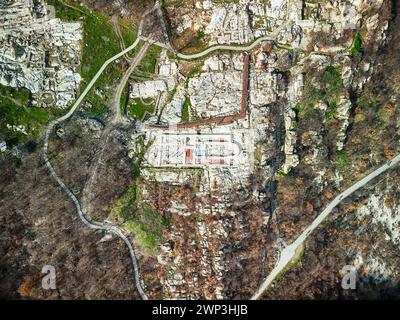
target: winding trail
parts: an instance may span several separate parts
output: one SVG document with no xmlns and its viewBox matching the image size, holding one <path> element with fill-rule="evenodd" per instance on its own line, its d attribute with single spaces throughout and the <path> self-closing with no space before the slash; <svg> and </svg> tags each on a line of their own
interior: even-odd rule
<svg viewBox="0 0 400 320">
<path fill-rule="evenodd" d="M 201 58 L 213 52 L 222 50 L 229 51 L 243 52 L 252 50 L 254 48 L 259 44 L 264 41 L 276 41 L 277 36 L 283 29 L 288 27 L 288 25 L 282 25 L 276 29 L 269 35 L 258 38 L 248 45 L 215 45 L 208 48 L 200 52 L 192 54 L 184 54 L 177 52 L 173 49 L 171 45 L 158 42 L 157 41 L 153 44 L 173 52 L 177 58 L 185 60 L 191 60 Z M 142 38 L 147 40 L 149 38 Z"/>
<path fill-rule="evenodd" d="M 105 126 L 102 132 L 98 146 L 99 150 L 88 171 L 89 179 L 87 180 L 83 189 L 80 201 L 82 207 L 86 213 L 90 215 L 92 211 L 92 205 L 94 197 L 92 191 L 97 180 L 102 178 L 99 174 L 99 169 L 103 163 L 103 157 L 110 142 L 110 134 L 120 125 L 129 125 L 129 120 L 122 115 L 120 103 L 121 96 L 124 89 L 131 74 L 136 68 L 145 54 L 150 44 L 146 41 L 133 60 L 131 64 L 122 77 L 115 91 L 113 100 L 110 107 L 113 115 L 110 121 Z"/>
<path fill-rule="evenodd" d="M 332 211 L 336 207 L 345 199 L 353 193 L 364 186 L 372 180 L 387 171 L 400 162 L 400 155 L 398 155 L 365 177 L 354 184 L 336 197 L 316 219 L 310 224 L 294 242 L 282 250 L 279 261 L 251 299 L 256 300 L 260 298 L 265 291 L 278 275 L 282 273 L 287 265 L 295 258 L 296 252 L 310 235 Z"/>
<path fill-rule="evenodd" d="M 131 258 L 134 270 L 135 280 L 137 289 L 142 299 L 147 300 L 147 296 L 143 289 L 144 286 L 139 273 L 138 260 L 134 249 L 132 245 L 128 239 L 123 233 L 122 229 L 116 226 L 109 224 L 94 222 L 92 222 L 87 219 L 79 202 L 75 195 L 72 193 L 58 176 L 48 158 L 48 147 L 49 137 L 55 126 L 61 122 L 69 118 L 73 114 L 69 112 L 68 114 L 56 120 L 51 122 L 48 127 L 45 134 L 45 141 L 43 149 L 43 157 L 46 165 L 51 175 L 54 179 L 73 202 L 81 220 L 86 226 L 92 229 L 97 230 L 103 230 L 114 234 L 124 241 L 128 248 Z"/>
<path fill-rule="evenodd" d="M 83 100 L 92 88 L 96 81 L 107 67 L 107 66 L 127 53 L 137 47 L 137 46 L 141 40 L 141 34 L 143 26 L 143 21 L 148 12 L 145 12 L 142 17 L 138 32 L 138 36 L 134 43 L 130 46 L 106 61 L 104 63 L 92 79 L 67 113 L 63 116 L 50 122 L 46 130 L 45 134 L 43 150 L 43 155 L 44 161 L 52 177 L 73 202 L 81 220 L 87 227 L 96 230 L 101 230 L 115 234 L 118 237 L 125 242 L 129 250 L 130 255 L 134 271 L 135 284 L 140 296 L 144 300 L 149 299 L 144 291 L 144 284 L 140 276 L 137 255 L 130 241 L 124 234 L 122 229 L 116 226 L 106 223 L 93 222 L 86 218 L 84 211 L 75 195 L 73 194 L 58 176 L 48 158 L 48 148 L 50 135 L 56 125 L 70 118 L 79 106 Z"/>
<path fill-rule="evenodd" d="M 281 27 L 277 29 L 272 33 L 268 36 L 264 36 L 257 39 L 251 44 L 247 46 L 227 45 L 218 45 L 210 47 L 207 49 L 201 52 L 189 55 L 185 54 L 178 53 L 176 54 L 178 58 L 188 60 L 197 59 L 207 55 L 215 51 L 223 50 L 232 51 L 239 51 L 237 52 L 249 51 L 256 47 L 260 42 L 265 41 L 274 41 L 275 35 L 282 29 L 282 25 Z"/>
<path fill-rule="evenodd" d="M 108 232 L 110 232 L 114 234 L 124 241 L 128 248 L 131 258 L 134 269 L 135 280 L 137 289 L 142 299 L 147 300 L 147 296 L 143 289 L 143 282 L 140 277 L 138 264 L 138 260 L 134 249 L 128 238 L 124 235 L 122 229 L 116 226 L 109 224 L 94 222 L 92 222 L 87 219 L 79 202 L 75 195 L 71 192 L 61 179 L 58 176 L 48 158 L 48 144 L 49 136 L 53 129 L 56 123 L 53 122 L 46 131 L 44 149 L 44 155 L 43 155 L 45 163 L 51 175 L 54 179 L 73 202 L 81 220 L 86 226 L 92 229 L 97 230 L 102 230 Z"/>
<path fill-rule="evenodd" d="M 116 34 L 118 38 L 120 44 L 120 48 L 121 50 L 125 50 L 126 48 L 123 37 L 122 36 L 120 28 L 118 21 L 118 17 L 117 15 L 113 15 L 111 18 L 111 22 L 113 26 L 114 31 Z M 129 63 L 131 63 L 131 59 L 126 53 L 123 58 Z"/>
<path fill-rule="evenodd" d="M 121 123 L 125 120 L 121 112 L 120 102 L 122 93 L 125 88 L 129 78 L 132 73 L 136 68 L 146 53 L 149 47 L 150 47 L 150 43 L 146 41 L 140 49 L 136 56 L 135 56 L 131 62 L 131 64 L 123 76 L 116 90 L 112 104 L 112 108 L 114 112 L 114 116 L 112 122 L 114 124 Z"/>
</svg>

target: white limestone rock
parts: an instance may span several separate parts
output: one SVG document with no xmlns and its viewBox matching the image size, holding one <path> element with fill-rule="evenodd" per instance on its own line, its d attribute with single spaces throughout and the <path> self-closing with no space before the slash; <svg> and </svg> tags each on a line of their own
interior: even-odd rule
<svg viewBox="0 0 400 320">
<path fill-rule="evenodd" d="M 66 108 L 75 97 L 81 80 L 78 72 L 80 63 L 81 53 L 82 28 L 80 23 L 67 23 L 53 17 L 43 0 L 33 1 L 17 0 L 3 4 L 0 8 L 0 84 L 19 88 L 24 87 L 32 92 L 32 106 Z"/>
<path fill-rule="evenodd" d="M 7 149 L 7 145 L 5 141 L 1 141 L 0 144 L 0 152 L 2 152 L 2 153 L 6 151 Z"/>
<path fill-rule="evenodd" d="M 233 70 L 227 70 L 223 72 L 213 72 L 203 73 L 196 77 L 189 79 L 188 92 L 192 106 L 200 117 L 207 118 L 214 116 L 237 114 L 240 112 L 241 105 L 242 85 L 242 72 Z"/>
<path fill-rule="evenodd" d="M 167 81 L 163 80 L 159 79 L 161 80 L 154 80 L 131 84 L 130 97 L 131 98 L 136 98 L 140 97 L 145 98 L 155 98 L 160 94 L 158 93 L 166 92 L 171 89 L 168 86 L 168 85 Z"/>
<path fill-rule="evenodd" d="M 341 97 L 339 103 L 337 107 L 338 117 L 341 123 L 338 135 L 337 136 L 337 140 L 336 147 L 337 145 L 337 150 L 342 150 L 344 146 L 344 142 L 346 138 L 346 131 L 348 127 L 349 123 L 350 111 L 352 105 L 350 100 L 344 97 Z"/>
</svg>

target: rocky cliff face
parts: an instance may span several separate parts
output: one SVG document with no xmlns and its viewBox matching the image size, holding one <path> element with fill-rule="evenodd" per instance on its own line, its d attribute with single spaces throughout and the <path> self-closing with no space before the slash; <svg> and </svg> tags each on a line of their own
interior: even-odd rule
<svg viewBox="0 0 400 320">
<path fill-rule="evenodd" d="M 327 118 L 323 129 L 311 120 L 302 127 L 302 121 L 298 122 L 300 164 L 295 170 L 295 178 L 282 180 L 278 189 L 278 207 L 281 225 L 287 237 L 296 234 L 300 225 L 316 216 L 338 191 L 342 190 L 374 168 L 399 152 L 398 93 L 398 76 L 394 66 L 400 62 L 394 53 L 398 44 L 398 4 L 383 0 L 378 11 L 371 11 L 371 15 L 364 18 L 361 27 L 363 34 L 363 55 L 344 63 L 341 71 L 344 87 L 348 90 L 347 101 L 337 104 L 337 122 L 331 124 Z M 373 181 L 362 191 L 358 192 L 337 209 L 326 223 L 319 228 L 305 246 L 303 254 L 293 267 L 266 293 L 265 298 L 303 298 L 332 299 L 339 298 L 356 299 L 399 298 L 396 286 L 398 282 L 396 247 L 397 239 L 397 202 L 398 168 Z M 357 290 L 344 290 L 340 284 L 346 272 L 341 269 L 347 265 L 353 266 L 357 273 Z M 330 109 L 328 104 L 317 107 L 325 111 Z M 372 33 L 377 29 L 381 31 Z"/>
</svg>

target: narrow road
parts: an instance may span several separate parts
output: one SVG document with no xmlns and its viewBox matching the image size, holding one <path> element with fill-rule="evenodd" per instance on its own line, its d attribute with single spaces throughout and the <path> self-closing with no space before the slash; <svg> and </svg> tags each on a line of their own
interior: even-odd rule
<svg viewBox="0 0 400 320">
<path fill-rule="evenodd" d="M 117 15 L 113 15 L 111 18 L 111 22 L 113 26 L 114 31 L 116 34 L 118 38 L 120 45 L 121 50 L 125 50 L 126 48 L 123 37 L 122 36 L 118 21 L 118 17 Z M 123 58 L 129 63 L 131 63 L 131 59 L 126 53 Z"/>
<path fill-rule="evenodd" d="M 182 59 L 189 60 L 200 58 L 209 54 L 215 51 L 221 50 L 236 51 L 242 52 L 245 51 L 249 51 L 256 47 L 260 42 L 265 41 L 274 41 L 274 35 L 279 31 L 282 29 L 277 29 L 274 33 L 268 36 L 264 36 L 257 39 L 254 42 L 247 46 L 231 45 L 217 45 L 209 48 L 201 52 L 189 55 L 185 54 L 178 53 L 176 54 L 178 58 Z"/>
<path fill-rule="evenodd" d="M 71 117 L 76 110 L 82 102 L 100 76 L 107 67 L 110 64 L 116 60 L 123 56 L 128 52 L 134 49 L 139 43 L 141 39 L 142 38 L 138 37 L 133 44 L 124 50 L 107 60 L 102 66 L 86 87 L 82 93 L 75 102 L 69 111 L 63 116 L 53 121 L 49 124 L 49 127 L 54 127 L 55 125 L 64 121 Z"/>
<path fill-rule="evenodd" d="M 390 169 L 395 165 L 400 162 L 400 155 L 397 156 L 359 181 L 337 196 L 315 220 L 311 223 L 293 243 L 285 248 L 281 253 L 280 259 L 277 264 L 256 292 L 251 299 L 255 300 L 259 299 L 273 281 L 285 268 L 292 260 L 295 256 L 296 251 L 305 241 L 309 236 L 333 210 L 337 206 L 346 198 L 359 189 L 363 187 L 372 180 L 383 173 Z"/>
<path fill-rule="evenodd" d="M 212 46 L 198 53 L 192 54 L 185 54 L 179 53 L 174 50 L 170 44 L 166 44 L 158 42 L 154 42 L 154 44 L 168 50 L 173 52 L 178 58 L 186 60 L 191 60 L 201 58 L 213 52 L 221 50 L 234 51 L 242 52 L 251 50 L 258 45 L 261 41 L 275 41 L 277 35 L 288 25 L 283 25 L 274 30 L 269 36 L 263 36 L 255 40 L 248 45 L 218 45 Z M 147 38 L 142 38 L 145 39 Z"/>
<path fill-rule="evenodd" d="M 130 76 L 135 69 L 143 58 L 147 51 L 150 46 L 150 42 L 145 42 L 141 48 L 138 53 L 133 59 L 129 67 L 123 76 L 116 90 L 113 101 L 111 107 L 114 112 L 114 116 L 112 122 L 114 124 L 121 123 L 125 120 L 121 112 L 120 102 L 122 93 L 125 87 Z"/>
</svg>

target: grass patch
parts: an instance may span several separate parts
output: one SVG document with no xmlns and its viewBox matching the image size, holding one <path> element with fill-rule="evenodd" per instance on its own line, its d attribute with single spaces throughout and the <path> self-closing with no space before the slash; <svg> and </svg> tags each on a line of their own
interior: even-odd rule
<svg viewBox="0 0 400 320">
<path fill-rule="evenodd" d="M 127 111 L 129 115 L 138 120 L 142 120 L 146 112 L 148 112 L 152 114 L 154 113 L 154 108 L 155 106 L 153 104 L 149 105 L 144 104 L 139 97 L 135 99 L 132 100 L 134 101 L 129 102 L 127 107 Z M 145 98 L 144 101 L 149 104 L 152 100 L 148 101 L 147 102 Z"/>
<path fill-rule="evenodd" d="M 190 119 L 190 115 L 189 111 L 191 106 L 190 99 L 189 97 L 185 97 L 185 99 L 184 103 L 182 107 L 182 115 L 181 122 L 188 122 Z"/>
<path fill-rule="evenodd" d="M 347 156 L 344 150 L 341 150 L 337 152 L 336 166 L 338 170 L 342 172 L 346 171 L 348 167 L 348 163 Z"/>
<path fill-rule="evenodd" d="M 117 217 L 124 222 L 126 228 L 133 233 L 143 249 L 149 253 L 154 253 L 155 247 L 163 241 L 162 232 L 163 228 L 169 224 L 169 219 L 163 216 L 149 206 L 147 205 L 143 205 L 140 200 L 140 191 L 139 187 L 141 167 L 144 155 L 150 145 L 144 145 L 144 137 L 139 137 L 137 143 L 137 148 L 132 160 L 133 174 L 132 172 L 133 182 L 127 189 L 114 205 L 117 211 Z"/>
<path fill-rule="evenodd" d="M 201 72 L 201 68 L 200 66 L 196 66 L 189 70 L 190 71 L 186 74 L 185 87 L 186 88 L 188 88 L 189 83 L 190 79 L 197 75 L 199 75 Z"/>
<path fill-rule="evenodd" d="M 154 74 L 155 72 L 157 59 L 158 59 L 161 53 L 162 49 L 161 47 L 155 45 L 151 45 L 153 46 L 150 46 L 145 56 L 141 61 L 137 68 L 137 70 L 141 72 Z"/>
<path fill-rule="evenodd" d="M 4 139 L 10 147 L 29 141 L 38 137 L 46 125 L 51 119 L 61 115 L 66 111 L 57 109 L 46 109 L 29 106 L 30 94 L 29 90 L 25 89 L 18 89 L 0 85 L 0 139 Z M 23 126 L 27 132 L 27 136 L 23 133 L 7 128 L 7 124 L 13 126 Z"/>
<path fill-rule="evenodd" d="M 332 120 L 336 118 L 337 118 L 338 115 L 337 106 L 339 102 L 339 97 L 337 96 L 333 96 L 335 97 L 330 97 L 327 102 L 328 107 L 326 112 L 326 116 L 328 120 Z"/>
<path fill-rule="evenodd" d="M 146 207 L 139 209 L 129 215 L 125 215 L 126 226 L 137 238 L 140 243 L 146 250 L 153 251 L 156 247 L 159 244 L 163 241 L 162 232 L 164 226 L 168 225 L 168 221 L 160 214 L 149 207 Z"/>
<path fill-rule="evenodd" d="M 188 78 L 194 77 L 195 76 L 201 73 L 201 68 L 200 66 L 196 66 L 189 70 L 189 71 L 186 76 Z"/>
<path fill-rule="evenodd" d="M 128 47 L 134 43 L 137 37 L 138 31 L 138 29 L 136 25 L 134 25 L 129 21 L 119 18 L 118 21 L 120 28 L 123 42 L 124 42 L 125 47 Z"/>
<path fill-rule="evenodd" d="M 341 70 L 339 66 L 329 65 L 325 69 L 320 76 L 319 81 L 321 86 L 317 87 L 311 80 L 305 82 L 304 94 L 302 103 L 297 105 L 295 110 L 300 118 L 307 118 L 319 111 L 314 107 L 317 102 L 322 102 L 326 103 L 328 107 L 327 112 L 327 119 L 331 120 L 337 117 L 337 105 L 339 102 L 340 95 L 344 87 L 343 86 L 341 75 Z"/>
<path fill-rule="evenodd" d="M 130 85 L 126 84 L 120 98 L 120 110 L 121 110 L 123 114 L 125 110 L 127 110 L 128 105 L 129 101 L 129 86 Z"/>
<path fill-rule="evenodd" d="M 0 84 L 0 98 L 6 98 L 8 97 L 23 105 L 28 105 L 29 103 L 30 98 L 30 94 L 29 90 L 25 89 L 19 89 L 6 86 Z"/>
<path fill-rule="evenodd" d="M 279 176 L 291 178 L 296 178 L 296 173 L 292 170 L 288 171 L 290 172 L 284 173 L 285 172 L 281 169 L 279 169 L 277 173 Z"/>
<path fill-rule="evenodd" d="M 54 6 L 56 11 L 56 17 L 62 20 L 67 21 L 75 21 L 79 20 L 82 16 L 87 14 L 87 12 L 81 9 L 65 3 L 64 1 L 56 0 L 46 0 L 47 4 L 50 5 Z"/>
<path fill-rule="evenodd" d="M 341 75 L 341 70 L 339 66 L 330 65 L 325 68 L 325 69 L 322 75 L 322 81 L 324 93 L 328 98 L 333 96 L 340 91 L 343 87 Z"/>
</svg>

